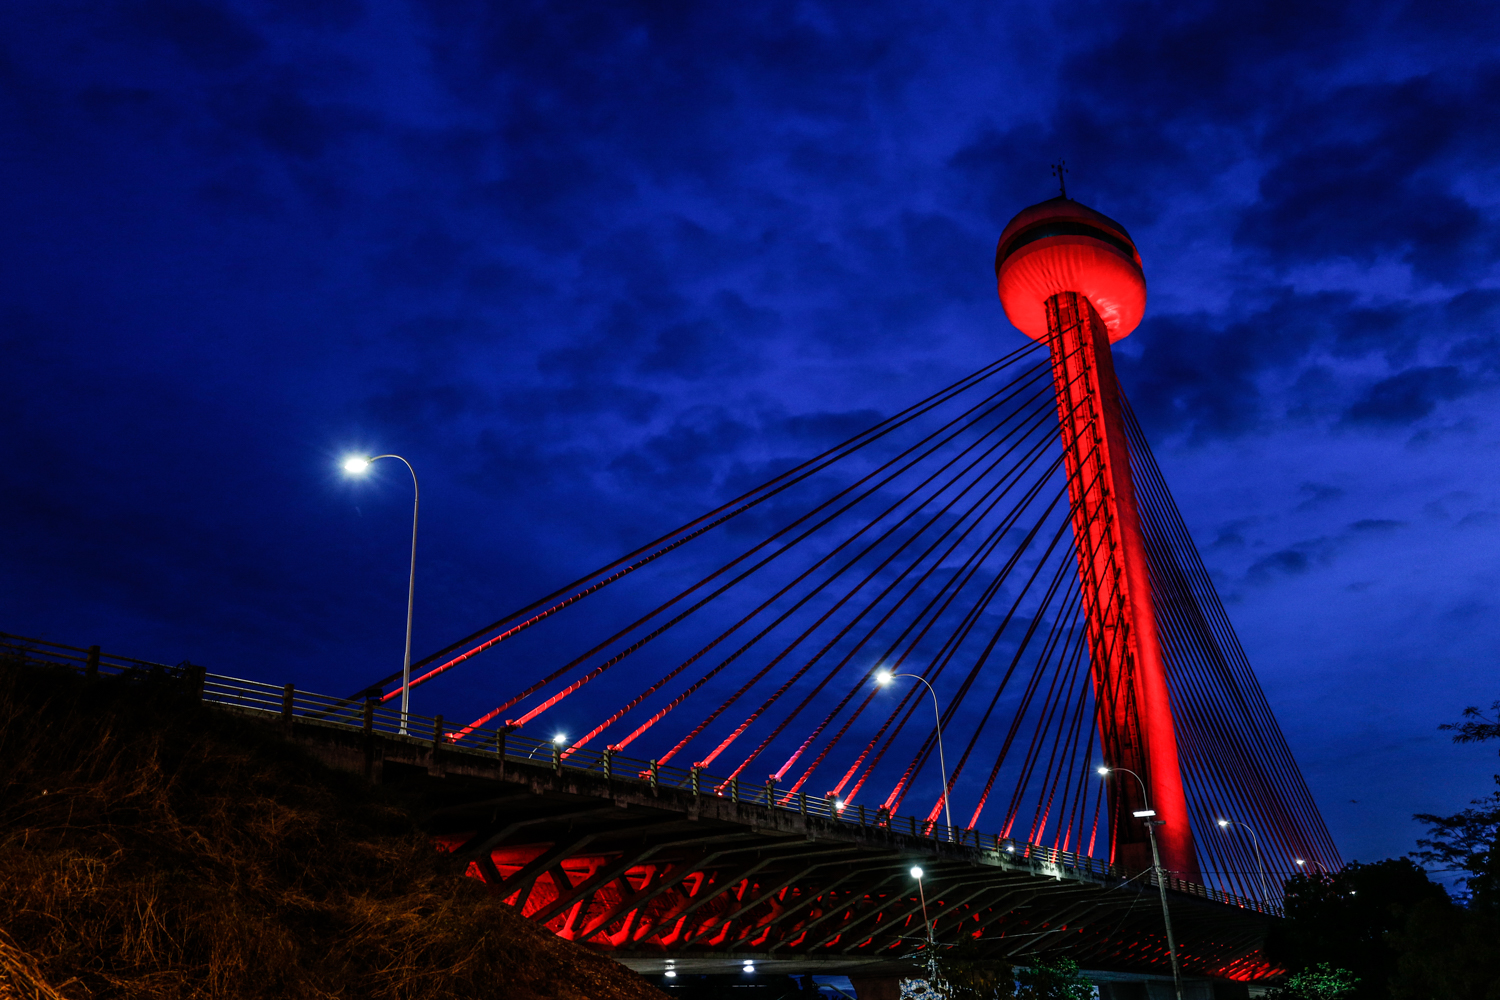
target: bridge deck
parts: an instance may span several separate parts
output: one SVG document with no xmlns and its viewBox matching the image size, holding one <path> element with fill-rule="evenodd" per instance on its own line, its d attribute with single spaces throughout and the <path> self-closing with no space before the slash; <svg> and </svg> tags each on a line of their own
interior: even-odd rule
<svg viewBox="0 0 1500 1000">
<path fill-rule="evenodd" d="M 939 946 L 966 943 L 972 955 L 1021 962 L 1041 954 L 1067 954 L 1089 969 L 1160 974 L 1169 968 L 1156 886 L 1148 873 L 1132 873 L 1091 858 L 965 830 L 945 831 L 906 817 L 875 816 L 820 800 L 712 781 L 702 774 L 599 754 L 570 756 L 544 743 L 492 733 L 449 733 L 440 719 L 409 720 L 434 735 L 426 739 L 391 731 L 399 718 L 345 701 L 206 672 L 187 663 L 177 667 L 103 655 L 99 651 L 0 634 L 0 654 L 28 663 L 185 684 L 207 703 L 282 723 L 284 733 L 332 766 L 411 786 L 424 806 L 423 822 L 436 842 L 470 859 L 470 870 L 528 915 L 563 936 L 596 947 L 641 971 L 735 965 L 749 958 L 768 969 L 896 975 L 923 961 L 928 932 L 911 866 L 921 865 L 931 932 Z M 1250 902 L 1171 879 L 1168 893 L 1185 973 L 1241 980 L 1273 974 L 1260 949 L 1272 916 Z"/>
<path fill-rule="evenodd" d="M 952 843 L 892 828 L 746 801 L 662 785 L 633 774 L 608 776 L 554 762 L 433 744 L 430 740 L 351 731 L 341 726 L 298 719 L 294 738 L 332 765 L 363 771 L 379 781 L 418 784 L 425 807 L 424 825 L 439 843 L 471 859 L 471 870 L 529 915 L 561 935 L 600 948 L 641 971 L 661 971 L 671 962 L 721 960 L 727 969 L 747 959 L 811 971 L 888 971 L 920 962 L 927 938 L 911 866 L 922 866 L 932 932 L 939 946 L 971 941 L 976 954 L 1021 962 L 1038 954 L 1065 953 L 1088 968 L 1160 973 L 1168 967 L 1157 888 L 1149 873 L 1128 873 L 1097 861 L 1026 845 L 1007 851 L 1005 841 Z M 1251 907 L 1215 901 L 1201 888 L 1174 881 L 1168 894 L 1186 973 L 1255 979 L 1270 972 L 1259 950 L 1272 917 Z"/>
</svg>

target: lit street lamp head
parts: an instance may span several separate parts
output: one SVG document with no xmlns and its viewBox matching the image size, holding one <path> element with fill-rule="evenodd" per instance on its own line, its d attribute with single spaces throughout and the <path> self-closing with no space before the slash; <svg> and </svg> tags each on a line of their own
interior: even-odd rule
<svg viewBox="0 0 1500 1000">
<path fill-rule="evenodd" d="M 874 679 L 877 685 L 884 686 L 889 685 L 895 677 L 889 670 L 882 669 L 875 674 Z"/>
<path fill-rule="evenodd" d="M 348 474 L 353 475 L 360 475 L 366 472 L 371 464 L 371 460 L 367 457 L 361 456 L 350 456 L 343 461 L 342 466 L 343 470 Z"/>
<path fill-rule="evenodd" d="M 553 736 L 552 742 L 555 744 L 560 746 L 565 744 L 567 739 L 566 735 L 562 733 L 559 733 Z"/>
<path fill-rule="evenodd" d="M 924 874 L 924 870 L 919 866 L 914 866 L 910 869 L 910 873 L 913 878 L 920 880 Z"/>
<path fill-rule="evenodd" d="M 1230 825 L 1230 821 L 1226 819 L 1222 819 L 1217 820 L 1217 824 L 1222 828 L 1226 828 Z"/>
<path fill-rule="evenodd" d="M 1103 776 L 1107 776 L 1111 773 L 1111 769 L 1107 766 L 1099 766 L 1096 770 L 1099 775 Z"/>
</svg>

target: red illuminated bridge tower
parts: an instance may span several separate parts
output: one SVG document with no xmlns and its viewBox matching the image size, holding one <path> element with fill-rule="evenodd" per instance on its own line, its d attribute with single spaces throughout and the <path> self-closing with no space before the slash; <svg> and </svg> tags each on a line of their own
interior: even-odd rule
<svg viewBox="0 0 1500 1000">
<path fill-rule="evenodd" d="M 1087 618 L 1090 655 L 1101 742 L 1109 766 L 1136 772 L 1144 781 L 1161 824 L 1157 830 L 1163 866 L 1180 878 L 1201 881 L 1180 770 L 1175 730 L 1131 474 L 1130 459 L 1110 344 L 1130 334 L 1142 319 L 1147 294 L 1139 254 L 1125 229 L 1113 220 L 1064 196 L 1023 209 L 1004 229 L 995 255 L 999 294 L 1009 320 L 1025 334 L 1049 345 L 1070 496 L 1081 593 Z M 1122 774 L 1112 779 L 1109 807 L 1113 862 L 1139 870 L 1152 866 L 1147 828 L 1133 813 L 1147 807 L 1136 779 Z"/>
</svg>

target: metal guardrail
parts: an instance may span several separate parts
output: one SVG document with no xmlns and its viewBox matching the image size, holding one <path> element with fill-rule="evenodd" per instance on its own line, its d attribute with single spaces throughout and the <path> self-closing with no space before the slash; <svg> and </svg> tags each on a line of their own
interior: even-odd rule
<svg viewBox="0 0 1500 1000">
<path fill-rule="evenodd" d="M 834 798 L 778 789 L 774 781 L 758 784 L 711 776 L 699 768 L 683 768 L 625 756 L 609 750 L 574 749 L 500 728 L 448 729 L 443 718 L 408 713 L 404 733 L 400 712 L 383 708 L 376 700 L 357 702 L 253 680 L 212 673 L 186 661 L 175 666 L 104 653 L 99 646 L 78 647 L 0 632 L 0 658 L 9 657 L 28 665 L 65 666 L 88 676 L 114 676 L 129 680 L 174 682 L 192 689 L 206 703 L 280 717 L 288 723 L 296 719 L 363 731 L 491 758 L 548 764 L 560 773 L 565 769 L 597 774 L 611 780 L 625 780 L 778 809 L 858 827 L 880 827 L 914 837 L 976 848 L 981 851 L 1123 882 L 1142 875 L 1097 858 L 969 829 L 954 827 L 837 802 Z M 1280 908 L 1168 876 L 1167 887 L 1174 892 L 1278 916 Z"/>
</svg>

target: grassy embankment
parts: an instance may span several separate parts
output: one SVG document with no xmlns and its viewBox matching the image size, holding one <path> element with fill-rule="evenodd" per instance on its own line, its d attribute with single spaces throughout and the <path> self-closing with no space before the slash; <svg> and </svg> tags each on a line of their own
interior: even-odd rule
<svg viewBox="0 0 1500 1000">
<path fill-rule="evenodd" d="M 204 707 L 165 686 L 97 679 L 0 663 L 0 996 L 78 1000 L 90 997 L 193 998 L 459 998 L 660 1000 L 664 995 L 626 969 L 525 921 L 423 839 L 406 810 L 353 777 L 328 770 L 280 739 L 272 726 Z"/>
</svg>

